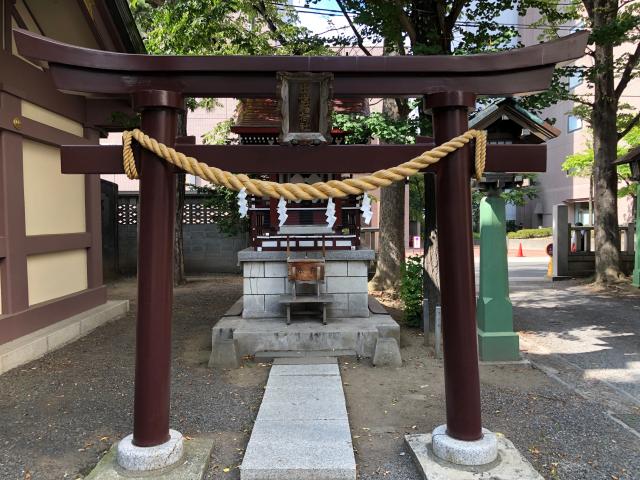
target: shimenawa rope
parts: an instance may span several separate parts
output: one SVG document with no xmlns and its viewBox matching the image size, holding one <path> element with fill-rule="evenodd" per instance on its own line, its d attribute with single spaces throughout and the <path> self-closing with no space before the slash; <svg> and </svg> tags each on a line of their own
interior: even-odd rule
<svg viewBox="0 0 640 480">
<path fill-rule="evenodd" d="M 144 148 L 152 152 L 169 163 L 189 173 L 212 183 L 237 191 L 245 188 L 249 194 L 261 197 L 284 198 L 290 201 L 335 198 L 361 194 L 405 179 L 416 174 L 421 170 L 440 161 L 441 159 L 475 139 L 475 176 L 480 179 L 484 171 L 486 160 L 486 131 L 470 130 L 412 159 L 397 166 L 377 171 L 372 174 L 356 178 L 318 182 L 313 184 L 297 183 L 281 183 L 250 178 L 244 174 L 236 174 L 210 166 L 161 143 L 145 134 L 139 129 L 123 132 L 123 161 L 125 172 L 130 179 L 138 179 L 138 174 L 131 145 L 133 138 Z"/>
</svg>

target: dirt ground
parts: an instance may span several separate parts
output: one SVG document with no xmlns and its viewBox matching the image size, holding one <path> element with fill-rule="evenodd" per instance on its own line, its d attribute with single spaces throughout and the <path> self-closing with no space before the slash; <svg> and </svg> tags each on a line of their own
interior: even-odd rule
<svg viewBox="0 0 640 480">
<path fill-rule="evenodd" d="M 80 479 L 90 471 L 111 444 L 131 432 L 132 418 L 135 321 L 135 282 L 129 279 L 110 286 L 110 297 L 133 299 L 130 314 L 45 357 L 0 376 L 0 480 L 39 480 Z M 547 479 L 640 479 L 640 441 L 604 415 L 601 406 L 572 393 L 539 371 L 527 366 L 482 366 L 481 373 L 484 427 L 505 434 Z M 239 466 L 261 400 L 269 369 L 267 364 L 247 362 L 242 370 L 212 371 L 206 365 L 210 350 L 210 328 L 241 293 L 241 277 L 217 276 L 197 279 L 176 290 L 174 309 L 172 393 L 172 426 L 187 436 L 206 435 L 215 440 L 207 479 L 239 479 Z M 342 360 L 341 365 L 359 471 L 359 479 L 420 479 L 403 441 L 404 433 L 429 431 L 445 420 L 442 363 L 434 359 L 417 329 L 403 328 L 401 346 L 404 365 L 400 369 L 372 367 L 369 361 Z M 401 318 L 396 304 L 384 299 L 394 317 Z"/>
<path fill-rule="evenodd" d="M 131 312 L 126 317 L 103 326 L 85 337 L 49 355 L 0 376 L 0 480 L 54 480 L 83 478 L 113 443 L 131 432 L 132 424 L 135 318 L 135 281 L 125 280 L 109 287 L 110 298 L 132 299 Z M 187 286 L 176 289 L 174 308 L 171 426 L 188 436 L 205 434 L 212 437 L 215 443 L 207 479 L 238 478 L 236 467 L 239 463 L 261 400 L 269 369 L 267 365 L 249 363 L 242 369 L 227 371 L 213 371 L 207 367 L 211 341 L 210 328 L 241 294 L 242 280 L 236 276 L 218 276 L 205 279 L 193 279 Z M 232 474 L 223 473 L 228 467 Z"/>
</svg>

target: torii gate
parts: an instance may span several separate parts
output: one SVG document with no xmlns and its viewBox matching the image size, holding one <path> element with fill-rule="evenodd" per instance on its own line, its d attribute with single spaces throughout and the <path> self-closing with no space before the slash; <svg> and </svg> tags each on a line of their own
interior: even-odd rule
<svg viewBox="0 0 640 480">
<path fill-rule="evenodd" d="M 130 99 L 133 108 L 142 114 L 141 129 L 151 137 L 203 162 L 232 171 L 246 173 L 312 173 L 316 172 L 363 173 L 393 166 L 430 148 L 428 144 L 291 147 L 275 146 L 202 146 L 176 143 L 177 115 L 184 107 L 184 97 L 275 97 L 277 72 L 332 72 L 335 97 L 376 97 L 425 96 L 425 106 L 432 109 L 435 141 L 438 145 L 468 130 L 468 109 L 474 106 L 477 95 L 509 96 L 548 89 L 555 65 L 582 57 L 587 43 L 587 32 L 579 32 L 556 41 L 495 54 L 461 56 L 332 57 L 160 56 L 124 54 L 79 48 L 17 29 L 14 34 L 20 55 L 36 61 L 46 62 L 58 90 L 88 96 Z M 175 169 L 146 150 L 139 152 L 140 189 L 137 328 L 133 446 L 154 447 L 170 441 L 169 424 L 173 233 L 175 214 Z M 470 442 L 482 439 L 479 375 L 477 351 L 470 185 L 472 170 L 471 150 L 467 146 L 448 156 L 444 161 L 428 169 L 437 173 L 437 207 L 444 338 L 444 359 L 446 406 L 446 434 L 453 439 Z M 62 148 L 62 173 L 87 174 L 123 172 L 121 147 L 117 146 L 67 146 Z M 546 170 L 546 147 L 542 145 L 488 145 L 486 172 L 541 172 Z"/>
</svg>

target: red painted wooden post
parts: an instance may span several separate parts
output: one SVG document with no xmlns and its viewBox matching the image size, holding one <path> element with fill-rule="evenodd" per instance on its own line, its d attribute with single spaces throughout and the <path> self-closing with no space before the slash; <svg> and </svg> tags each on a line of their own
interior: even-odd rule
<svg viewBox="0 0 640 480">
<path fill-rule="evenodd" d="M 437 179 L 437 218 L 444 347 L 444 360 L 447 430 L 449 436 L 460 440 L 471 441 L 481 439 L 481 413 L 476 331 L 473 249 L 471 218 L 471 203 L 470 180 L 472 169 L 471 148 L 467 146 L 446 157 L 441 163 Z M 431 94 L 426 97 L 425 106 L 432 109 L 435 139 L 436 144 L 440 144 L 468 130 L 468 108 L 474 106 L 475 98 L 474 94 L 459 92 Z"/>
<path fill-rule="evenodd" d="M 175 169 L 147 150 L 142 150 L 140 157 L 139 245 L 138 253 L 138 301 L 133 442 L 135 446 L 146 447 L 159 445 L 169 440 L 170 371 L 171 357 L 171 314 L 173 295 L 173 258 L 175 207 Z M 179 94 L 161 91 L 150 91 L 134 95 L 135 108 L 142 112 L 142 130 L 162 143 L 172 145 L 176 136 L 177 117 L 183 103 Z"/>
</svg>

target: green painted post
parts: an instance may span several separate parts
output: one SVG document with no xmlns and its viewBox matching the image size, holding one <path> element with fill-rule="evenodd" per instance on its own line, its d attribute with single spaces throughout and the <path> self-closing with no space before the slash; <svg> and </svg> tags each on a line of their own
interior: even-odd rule
<svg viewBox="0 0 640 480">
<path fill-rule="evenodd" d="M 635 243 L 635 259 L 633 275 L 632 285 L 636 287 L 640 288 L 640 181 L 637 186 L 636 197 L 637 206 L 636 207 L 635 234 L 636 238 Z"/>
<path fill-rule="evenodd" d="M 476 312 L 478 327 L 478 340 L 480 361 L 515 361 L 520 359 L 519 352 L 519 337 L 513 330 L 513 311 L 509 294 L 505 209 L 505 202 L 496 191 L 492 191 L 480 202 L 480 277 L 479 296 L 477 301 Z"/>
</svg>

